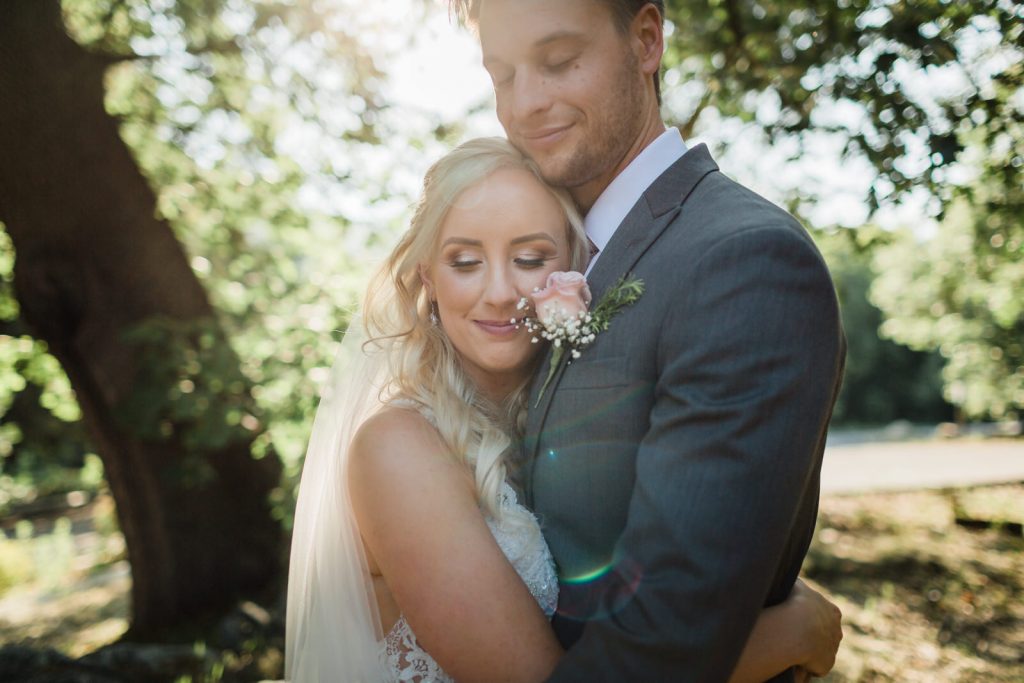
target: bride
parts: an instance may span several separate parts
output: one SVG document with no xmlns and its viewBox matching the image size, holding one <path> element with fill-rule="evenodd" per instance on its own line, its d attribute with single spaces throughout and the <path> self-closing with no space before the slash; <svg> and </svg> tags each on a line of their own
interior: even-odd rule
<svg viewBox="0 0 1024 683">
<path fill-rule="evenodd" d="M 557 607 L 558 582 L 539 521 L 518 502 L 512 479 L 517 442 L 525 420 L 527 389 L 541 350 L 522 323 L 518 300 L 542 287 L 552 272 L 585 269 L 588 251 L 580 220 L 569 197 L 543 184 L 532 164 L 502 138 L 465 142 L 430 168 L 410 227 L 366 293 L 361 321 L 353 322 L 318 410 L 301 480 L 292 545 L 287 608 L 286 675 L 292 682 L 447 681 L 543 681 L 563 653 L 548 622 Z M 837 608 L 800 582 L 785 603 L 763 610 L 730 681 L 761 681 L 794 666 L 821 676 L 831 667 L 841 635 Z"/>
</svg>

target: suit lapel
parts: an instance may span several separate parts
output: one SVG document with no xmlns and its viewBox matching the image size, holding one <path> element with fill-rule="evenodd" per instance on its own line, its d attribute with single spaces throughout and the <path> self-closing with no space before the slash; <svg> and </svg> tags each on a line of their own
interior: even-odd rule
<svg viewBox="0 0 1024 683">
<path fill-rule="evenodd" d="M 709 173 L 718 170 L 705 145 L 701 144 L 691 149 L 663 173 L 645 192 L 622 222 L 601 254 L 588 279 L 589 286 L 596 302 L 621 277 L 627 274 L 678 214 L 683 204 L 700 181 Z M 537 371 L 530 398 L 525 439 L 525 456 L 532 473 L 532 463 L 536 458 L 541 433 L 560 380 L 565 370 L 567 353 L 538 403 L 537 395 L 550 366 L 551 350 L 548 349 Z M 529 474 L 525 486 L 529 499 L 533 497 Z"/>
<path fill-rule="evenodd" d="M 588 282 L 595 299 L 599 300 L 609 287 L 621 277 L 628 273 L 647 249 L 654 243 L 675 217 L 692 191 L 707 174 L 718 169 L 705 145 L 702 144 L 690 150 L 661 175 L 647 190 L 620 225 L 598 259 L 588 278 Z"/>
</svg>

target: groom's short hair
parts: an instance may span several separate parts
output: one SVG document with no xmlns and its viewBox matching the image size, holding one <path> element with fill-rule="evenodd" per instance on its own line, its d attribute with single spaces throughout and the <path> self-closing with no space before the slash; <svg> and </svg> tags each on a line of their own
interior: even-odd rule
<svg viewBox="0 0 1024 683">
<path fill-rule="evenodd" d="M 665 18 L 665 0 L 593 0 L 606 4 L 610 10 L 616 26 L 621 34 L 626 33 L 633 19 L 640 10 L 648 4 L 654 5 L 658 11 L 663 23 Z M 484 0 L 449 0 L 449 6 L 461 23 L 473 24 L 477 22 L 480 6 Z M 657 101 L 661 104 L 661 91 L 659 73 L 656 72 L 653 77 Z"/>
<path fill-rule="evenodd" d="M 595 0 L 605 3 L 609 8 L 619 30 L 625 32 L 633 18 L 645 5 L 651 4 L 656 7 L 663 21 L 665 16 L 665 0 Z M 471 24 L 476 22 L 482 0 L 449 0 L 449 5 L 460 21 Z"/>
<path fill-rule="evenodd" d="M 632 20 L 644 5 L 651 4 L 657 8 L 663 22 L 665 17 L 665 4 L 664 0 L 599 0 L 609 6 L 617 26 L 621 33 L 627 31 Z"/>
</svg>

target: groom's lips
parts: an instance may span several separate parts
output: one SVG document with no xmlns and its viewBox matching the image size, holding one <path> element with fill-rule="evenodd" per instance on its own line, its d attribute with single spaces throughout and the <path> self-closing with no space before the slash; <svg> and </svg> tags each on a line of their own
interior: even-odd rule
<svg viewBox="0 0 1024 683">
<path fill-rule="evenodd" d="M 544 147 L 552 145 L 561 140 L 566 132 L 571 128 L 572 124 L 568 124 L 563 126 L 552 126 L 523 133 L 523 138 L 529 147 Z"/>
</svg>

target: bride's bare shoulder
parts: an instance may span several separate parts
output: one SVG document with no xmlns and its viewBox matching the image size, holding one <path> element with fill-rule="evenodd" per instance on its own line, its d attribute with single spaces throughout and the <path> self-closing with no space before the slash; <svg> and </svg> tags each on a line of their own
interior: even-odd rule
<svg viewBox="0 0 1024 683">
<path fill-rule="evenodd" d="M 434 425 L 416 409 L 399 405 L 386 407 L 364 422 L 358 430 L 352 442 L 350 454 L 350 478 L 370 487 L 386 482 L 391 486 L 404 481 L 414 482 L 424 477 L 464 479 L 468 472 L 453 459 Z"/>
<path fill-rule="evenodd" d="M 356 434 L 356 441 L 368 442 L 376 445 L 389 446 L 395 441 L 405 442 L 410 440 L 415 441 L 428 437 L 440 443 L 440 437 L 436 429 L 424 415 L 413 407 L 402 404 L 391 404 L 383 408 L 362 423 Z"/>
</svg>

